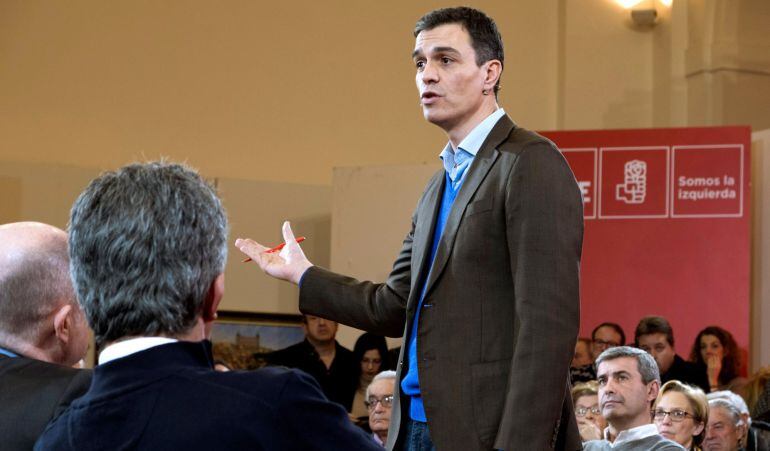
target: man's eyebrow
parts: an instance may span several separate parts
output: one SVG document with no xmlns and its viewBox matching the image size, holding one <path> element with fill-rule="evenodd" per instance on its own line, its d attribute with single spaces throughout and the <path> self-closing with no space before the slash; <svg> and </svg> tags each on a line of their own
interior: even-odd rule
<svg viewBox="0 0 770 451">
<path fill-rule="evenodd" d="M 626 375 L 630 375 L 631 373 L 625 370 L 619 370 L 614 372 L 602 373 L 597 375 L 597 378 L 602 378 L 602 377 L 606 378 L 611 376 Z"/>
<path fill-rule="evenodd" d="M 452 47 L 446 46 L 441 47 L 435 47 L 430 49 L 432 53 L 446 53 L 461 54 L 458 50 Z M 423 53 L 421 49 L 415 49 L 412 54 L 412 59 Z"/>
</svg>

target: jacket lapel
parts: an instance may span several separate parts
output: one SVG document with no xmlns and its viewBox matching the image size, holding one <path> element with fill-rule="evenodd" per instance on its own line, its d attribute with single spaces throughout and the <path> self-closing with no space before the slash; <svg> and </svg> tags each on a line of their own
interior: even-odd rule
<svg viewBox="0 0 770 451">
<path fill-rule="evenodd" d="M 466 208 L 469 202 L 486 176 L 499 155 L 497 148 L 509 135 L 515 124 L 506 114 L 497 123 L 477 153 L 471 165 L 454 202 L 437 249 L 435 258 L 426 285 L 426 296 L 443 270 L 451 253 L 458 229 Z M 431 223 L 435 223 L 435 212 Z"/>
<path fill-rule="evenodd" d="M 443 169 L 436 173 L 431 180 L 421 203 L 418 208 L 412 247 L 413 254 L 412 259 L 413 276 L 411 280 L 411 288 L 407 307 L 409 318 L 420 296 L 420 288 L 419 283 L 430 262 L 426 262 L 435 226 L 438 211 L 440 207 L 440 197 L 443 190 L 446 178 Z"/>
</svg>

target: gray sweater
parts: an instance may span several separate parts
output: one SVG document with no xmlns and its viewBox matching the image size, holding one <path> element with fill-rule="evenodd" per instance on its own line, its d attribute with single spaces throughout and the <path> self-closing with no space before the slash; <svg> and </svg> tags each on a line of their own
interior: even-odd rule
<svg viewBox="0 0 770 451">
<path fill-rule="evenodd" d="M 685 449 L 680 445 L 659 435 L 652 435 L 644 438 L 623 443 L 616 447 L 612 447 L 611 443 L 606 440 L 594 440 L 584 443 L 584 451 L 664 451 L 682 451 Z"/>
</svg>

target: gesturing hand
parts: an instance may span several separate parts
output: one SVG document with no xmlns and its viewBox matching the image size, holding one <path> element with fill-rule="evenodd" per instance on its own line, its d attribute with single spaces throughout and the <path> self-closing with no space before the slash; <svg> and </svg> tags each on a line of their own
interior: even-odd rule
<svg viewBox="0 0 770 451">
<path fill-rule="evenodd" d="M 300 246 L 296 241 L 288 221 L 285 221 L 282 228 L 283 239 L 286 244 L 279 253 L 267 253 L 268 248 L 250 239 L 236 239 L 235 246 L 242 252 L 255 261 L 266 274 L 276 278 L 289 281 L 293 283 L 298 284 L 302 275 L 312 264 L 306 257 Z"/>
</svg>

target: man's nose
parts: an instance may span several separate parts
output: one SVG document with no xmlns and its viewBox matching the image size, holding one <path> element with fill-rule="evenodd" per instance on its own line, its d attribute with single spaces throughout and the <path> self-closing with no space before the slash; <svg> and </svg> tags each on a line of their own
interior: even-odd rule
<svg viewBox="0 0 770 451">
<path fill-rule="evenodd" d="M 439 78 L 438 76 L 438 72 L 434 64 L 429 61 L 426 61 L 422 71 L 420 75 L 422 82 L 426 84 L 433 83 L 437 82 Z"/>
</svg>

